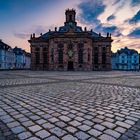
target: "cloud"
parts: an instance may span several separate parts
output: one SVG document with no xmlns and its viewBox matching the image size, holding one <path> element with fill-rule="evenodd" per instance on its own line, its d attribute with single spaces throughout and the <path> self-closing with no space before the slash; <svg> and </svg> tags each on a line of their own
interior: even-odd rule
<svg viewBox="0 0 140 140">
<path fill-rule="evenodd" d="M 122 0 L 117 0 L 112 4 L 114 5 L 120 2 Z"/>
<path fill-rule="evenodd" d="M 111 15 L 108 17 L 107 16 L 107 21 L 110 21 L 116 18 L 115 17 L 113 14 Z"/>
<path fill-rule="evenodd" d="M 139 22 L 140 20 L 140 10 L 135 14 L 137 15 L 133 15 L 135 16 L 131 19 L 129 21 L 130 24 L 135 24 Z"/>
<path fill-rule="evenodd" d="M 14 33 L 14 36 L 21 39 L 26 39 L 30 37 L 30 34 L 24 33 Z"/>
<path fill-rule="evenodd" d="M 78 5 L 78 7 L 81 11 L 80 18 L 81 21 L 89 24 L 98 24 L 100 23 L 100 19 L 99 21 L 98 16 L 104 12 L 106 6 L 104 5 L 102 0 L 86 0 L 88 1 L 84 1 Z"/>
<path fill-rule="evenodd" d="M 44 33 L 47 32 L 48 27 L 39 25 L 37 26 L 35 26 L 33 30 L 34 32 L 35 33 L 39 35 L 40 33 Z"/>
<path fill-rule="evenodd" d="M 101 24 L 99 24 L 95 29 L 96 32 L 100 32 L 104 34 L 108 33 L 108 32 L 112 34 L 114 36 L 118 37 L 122 35 L 120 32 L 120 31 L 118 27 L 114 25 L 110 26 L 105 26 Z"/>
<path fill-rule="evenodd" d="M 140 38 L 140 28 L 137 28 L 135 29 L 127 36 L 135 38 Z"/>
<path fill-rule="evenodd" d="M 140 0 L 131 0 L 131 5 L 134 6 L 140 5 Z"/>
<path fill-rule="evenodd" d="M 31 34 L 34 33 L 37 35 L 35 36 L 40 36 L 41 33 L 45 33 L 48 32 L 49 29 L 53 29 L 55 27 L 53 25 L 49 26 L 33 25 L 35 26 L 33 26 L 27 30 L 26 31 L 22 31 L 19 33 L 18 34 L 19 30 L 17 33 L 17 30 L 14 34 L 15 37 L 22 39 L 29 39 Z"/>
</svg>

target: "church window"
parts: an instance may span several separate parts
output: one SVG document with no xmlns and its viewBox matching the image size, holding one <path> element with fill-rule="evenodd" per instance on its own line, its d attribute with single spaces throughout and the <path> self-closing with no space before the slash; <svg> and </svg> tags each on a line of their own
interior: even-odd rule
<svg viewBox="0 0 140 140">
<path fill-rule="evenodd" d="M 83 64 L 83 49 L 84 45 L 81 43 L 79 44 L 78 45 L 78 62 L 79 64 Z"/>
<path fill-rule="evenodd" d="M 43 60 L 44 64 L 47 64 L 48 62 L 48 50 L 49 49 L 45 48 L 43 50 Z"/>
<path fill-rule="evenodd" d="M 94 64 L 98 64 L 98 53 L 95 53 L 94 58 Z"/>
<path fill-rule="evenodd" d="M 40 62 L 40 54 L 41 53 L 37 52 L 35 53 L 36 63 L 37 64 L 41 63 Z"/>
<path fill-rule="evenodd" d="M 72 15 L 69 15 L 69 20 L 72 21 Z"/>
<path fill-rule="evenodd" d="M 88 47 L 88 63 L 90 60 L 90 49 Z"/>
<path fill-rule="evenodd" d="M 51 52 L 51 61 L 54 62 L 54 49 L 52 47 Z"/>
<path fill-rule="evenodd" d="M 106 53 L 102 53 L 102 64 L 105 64 L 106 62 Z"/>
<path fill-rule="evenodd" d="M 58 47 L 58 60 L 59 64 L 63 64 L 63 44 L 59 44 Z"/>
</svg>

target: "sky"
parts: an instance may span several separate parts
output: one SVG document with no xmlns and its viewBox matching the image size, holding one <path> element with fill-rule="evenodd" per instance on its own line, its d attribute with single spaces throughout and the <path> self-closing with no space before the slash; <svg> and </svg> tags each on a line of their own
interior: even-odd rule
<svg viewBox="0 0 140 140">
<path fill-rule="evenodd" d="M 111 32 L 113 41 L 112 44 L 112 51 L 115 52 L 121 48 L 127 47 L 131 49 L 136 49 L 140 54 L 140 0 L 0 0 L 0 39 L 12 47 L 18 46 L 25 50 L 29 52 L 30 50 L 30 45 L 28 42 L 32 33 L 35 33 L 37 37 L 42 33 L 46 33 L 49 29 L 54 30 L 55 27 L 59 27 L 64 25 L 65 19 L 65 10 L 69 8 L 69 9 L 73 8 L 77 11 L 76 19 L 79 26 L 85 27 L 89 30 L 93 29 L 93 31 L 97 33 L 101 33 L 101 35 L 106 36 L 107 32 Z"/>
</svg>

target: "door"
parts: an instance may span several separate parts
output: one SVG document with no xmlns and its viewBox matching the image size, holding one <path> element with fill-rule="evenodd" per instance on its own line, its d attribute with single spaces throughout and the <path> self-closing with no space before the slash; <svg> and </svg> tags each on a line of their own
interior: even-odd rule
<svg viewBox="0 0 140 140">
<path fill-rule="evenodd" d="M 68 70 L 70 71 L 74 70 L 73 63 L 72 61 L 68 61 Z"/>
</svg>

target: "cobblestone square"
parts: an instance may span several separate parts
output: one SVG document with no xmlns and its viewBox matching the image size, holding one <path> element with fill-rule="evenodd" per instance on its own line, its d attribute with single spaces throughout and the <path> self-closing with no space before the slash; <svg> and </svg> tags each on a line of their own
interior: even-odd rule
<svg viewBox="0 0 140 140">
<path fill-rule="evenodd" d="M 0 140 L 140 140 L 140 72 L 123 72 L 119 71 L 103 72 L 67 72 L 25 71 L 0 71 Z"/>
</svg>

